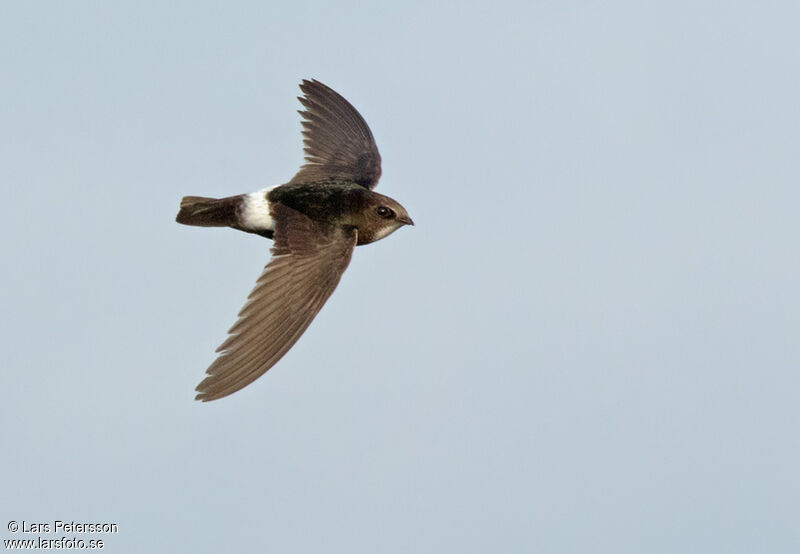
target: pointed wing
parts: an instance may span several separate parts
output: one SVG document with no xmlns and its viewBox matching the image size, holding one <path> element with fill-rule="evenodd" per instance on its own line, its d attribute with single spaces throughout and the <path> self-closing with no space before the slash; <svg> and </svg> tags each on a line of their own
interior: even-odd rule
<svg viewBox="0 0 800 554">
<path fill-rule="evenodd" d="M 246 386 L 267 371 L 293 346 L 309 325 L 336 287 L 342 274 L 348 265 L 357 240 L 357 231 L 325 226 L 277 202 L 272 207 L 272 215 L 276 223 L 275 244 L 272 249 L 273 257 L 262 273 L 224 343 L 216 350 L 221 353 L 207 370 L 208 375 L 198 386 L 196 399 L 204 401 L 214 400 L 228 395 Z"/>
<path fill-rule="evenodd" d="M 340 95 L 325 85 L 315 80 L 304 80 L 300 87 L 305 96 L 298 98 L 306 109 L 299 112 L 303 117 L 303 130 L 305 159 L 307 161 L 289 183 L 309 183 L 318 181 L 341 180 L 353 181 L 370 190 L 376 186 L 381 174 L 381 158 L 371 132 L 365 121 L 354 107 Z"/>
</svg>

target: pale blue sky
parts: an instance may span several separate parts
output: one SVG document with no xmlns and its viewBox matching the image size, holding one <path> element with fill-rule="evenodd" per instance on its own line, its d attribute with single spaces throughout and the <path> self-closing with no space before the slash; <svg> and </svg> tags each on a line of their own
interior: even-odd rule
<svg viewBox="0 0 800 554">
<path fill-rule="evenodd" d="M 21 537 L 6 531 L 7 520 L 118 522 L 120 534 L 106 537 L 106 552 L 318 552 L 793 553 L 800 551 L 800 345 L 800 108 L 800 9 L 796 2 L 548 2 L 437 4 L 186 2 L 4 2 L 0 7 L 0 174 L 4 203 L 0 287 L 2 423 L 0 538 Z M 382 152 L 384 174 L 378 190 L 399 200 L 418 224 L 357 251 L 338 289 L 304 337 L 266 376 L 230 398 L 204 405 L 193 401 L 193 391 L 268 257 L 269 241 L 230 230 L 181 227 L 173 221 L 182 194 L 230 196 L 287 181 L 301 164 L 298 82 L 315 77 L 339 91 L 366 116 Z"/>
</svg>

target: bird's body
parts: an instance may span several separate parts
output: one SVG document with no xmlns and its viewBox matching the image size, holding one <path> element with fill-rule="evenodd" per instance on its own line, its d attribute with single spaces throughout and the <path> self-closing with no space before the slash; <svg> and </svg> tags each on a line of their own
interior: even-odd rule
<svg viewBox="0 0 800 554">
<path fill-rule="evenodd" d="M 355 246 L 380 240 L 402 226 L 413 223 L 404 208 L 391 198 L 372 191 L 380 176 L 380 156 L 368 127 L 356 110 L 335 91 L 316 81 L 303 81 L 300 88 L 306 95 L 300 99 L 307 109 L 303 112 L 304 140 L 307 164 L 286 184 L 250 193 L 218 199 L 202 197 L 184 197 L 176 221 L 187 225 L 234 228 L 274 240 L 273 257 L 258 280 L 227 339 L 217 350 L 221 353 L 207 371 L 208 375 L 199 385 L 197 399 L 205 401 L 217 399 L 241 389 L 272 367 L 300 337 L 333 291 L 347 266 Z"/>
</svg>

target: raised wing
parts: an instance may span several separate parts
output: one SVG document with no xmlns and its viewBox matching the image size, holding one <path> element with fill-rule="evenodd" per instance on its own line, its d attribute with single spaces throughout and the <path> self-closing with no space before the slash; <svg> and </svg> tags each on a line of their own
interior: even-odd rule
<svg viewBox="0 0 800 554">
<path fill-rule="evenodd" d="M 302 115 L 305 159 L 307 161 L 289 183 L 310 183 L 320 181 L 351 181 L 371 190 L 376 186 L 381 174 L 381 158 L 371 132 L 365 121 L 354 107 L 340 95 L 330 88 L 316 80 L 303 80 L 300 87 L 305 96 L 298 98 L 306 109 L 298 112 Z"/>
</svg>

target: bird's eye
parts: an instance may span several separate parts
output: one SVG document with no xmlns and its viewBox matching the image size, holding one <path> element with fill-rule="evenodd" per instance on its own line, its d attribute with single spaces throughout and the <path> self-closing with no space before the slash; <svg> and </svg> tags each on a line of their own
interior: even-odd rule
<svg viewBox="0 0 800 554">
<path fill-rule="evenodd" d="M 381 206 L 377 208 L 376 213 L 381 217 L 385 218 L 389 218 L 393 216 L 394 212 L 389 208 L 384 206 Z"/>
</svg>

